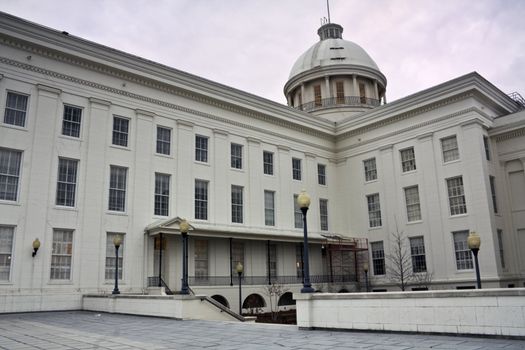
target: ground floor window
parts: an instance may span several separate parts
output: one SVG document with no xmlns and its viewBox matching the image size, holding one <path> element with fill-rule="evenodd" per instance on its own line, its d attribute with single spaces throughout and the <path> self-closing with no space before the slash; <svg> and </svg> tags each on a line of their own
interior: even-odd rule
<svg viewBox="0 0 525 350">
<path fill-rule="evenodd" d="M 12 252 L 14 233 L 14 227 L 0 226 L 0 281 L 10 281 L 10 272 L 12 256 Z"/>
</svg>

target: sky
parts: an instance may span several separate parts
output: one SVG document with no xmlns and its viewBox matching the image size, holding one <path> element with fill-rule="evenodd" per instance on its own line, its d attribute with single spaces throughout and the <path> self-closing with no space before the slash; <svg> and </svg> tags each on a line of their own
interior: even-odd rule
<svg viewBox="0 0 525 350">
<path fill-rule="evenodd" d="M 321 24 L 321 18 L 328 17 L 326 0 L 74 0 L 0 0 L 0 10 L 19 17 L 151 60 L 284 104 L 283 86 L 296 59 L 318 40 L 317 31 Z M 330 20 L 344 27 L 343 38 L 362 46 L 374 60 L 388 80 L 386 96 L 390 102 L 471 72 L 475 70 L 507 94 L 516 91 L 525 97 L 525 0 L 330 0 Z"/>
</svg>

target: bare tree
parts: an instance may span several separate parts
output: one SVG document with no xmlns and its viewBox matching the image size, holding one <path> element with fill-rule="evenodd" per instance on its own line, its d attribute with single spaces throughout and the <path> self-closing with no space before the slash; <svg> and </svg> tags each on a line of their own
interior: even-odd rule
<svg viewBox="0 0 525 350">
<path fill-rule="evenodd" d="M 282 295 L 289 291 L 289 290 L 282 285 L 278 283 L 272 283 L 271 285 L 267 285 L 264 292 L 268 297 L 270 304 L 270 309 L 271 313 L 272 321 L 276 321 L 278 313 L 278 301 Z"/>
</svg>

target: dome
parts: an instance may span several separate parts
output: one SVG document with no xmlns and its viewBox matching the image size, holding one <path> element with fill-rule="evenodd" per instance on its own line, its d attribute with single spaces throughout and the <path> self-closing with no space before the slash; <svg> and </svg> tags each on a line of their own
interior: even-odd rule
<svg viewBox="0 0 525 350">
<path fill-rule="evenodd" d="M 345 40 L 341 38 L 328 38 L 318 42 L 311 47 L 297 59 L 290 72 L 289 79 L 301 73 L 317 67 L 323 67 L 339 65 L 343 64 L 367 67 L 377 71 L 380 71 L 377 65 L 372 58 L 368 55 L 366 51 L 358 45 L 350 41 Z"/>
</svg>

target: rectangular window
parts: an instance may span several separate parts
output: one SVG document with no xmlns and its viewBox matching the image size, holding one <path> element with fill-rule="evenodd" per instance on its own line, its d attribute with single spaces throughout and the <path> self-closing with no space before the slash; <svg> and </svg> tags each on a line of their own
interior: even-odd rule
<svg viewBox="0 0 525 350">
<path fill-rule="evenodd" d="M 424 237 L 409 237 L 411 253 L 412 266 L 413 273 L 425 272 L 427 271 L 426 262 L 424 242 Z"/>
<path fill-rule="evenodd" d="M 122 242 L 119 248 L 118 255 L 118 279 L 122 281 L 123 269 L 123 261 L 125 241 L 125 235 L 120 233 L 107 233 L 106 248 L 105 276 L 106 280 L 115 280 L 116 262 L 116 251 L 115 246 L 113 242 L 114 237 L 118 235 L 122 236 Z"/>
<path fill-rule="evenodd" d="M 8 149 L 0 148 L 0 200 L 17 201 L 19 180 L 21 160 L 22 152 Z"/>
<path fill-rule="evenodd" d="M 112 144 L 115 145 L 126 147 L 128 146 L 129 126 L 129 119 L 114 116 L 113 121 L 113 125 Z"/>
<path fill-rule="evenodd" d="M 63 116 L 62 131 L 62 135 L 78 138 L 80 137 L 81 122 L 81 118 L 82 110 L 81 108 L 65 105 L 64 106 Z"/>
<path fill-rule="evenodd" d="M 414 149 L 415 148 L 411 147 L 400 151 L 401 156 L 402 170 L 404 172 L 406 172 L 416 170 L 416 166 Z"/>
<path fill-rule="evenodd" d="M 321 87 L 320 85 L 314 85 L 314 105 L 315 107 L 319 107 L 322 106 L 322 102 Z"/>
<path fill-rule="evenodd" d="M 300 243 L 295 245 L 296 255 L 296 277 L 302 278 L 303 276 L 303 245 Z"/>
<path fill-rule="evenodd" d="M 321 185 L 326 185 L 326 166 L 323 164 L 318 164 L 317 169 L 318 167 L 318 183 Z"/>
<path fill-rule="evenodd" d="M 234 185 L 231 185 L 231 207 L 232 223 L 243 223 L 243 187 Z"/>
<path fill-rule="evenodd" d="M 244 252 L 245 248 L 243 242 L 239 242 L 234 240 L 232 243 L 232 272 L 234 276 L 237 275 L 236 268 L 236 267 L 240 262 L 244 267 L 246 272 L 246 268 L 244 258 Z"/>
<path fill-rule="evenodd" d="M 328 231 L 328 200 L 324 199 L 319 199 L 320 219 L 320 229 L 323 231 Z"/>
<path fill-rule="evenodd" d="M 345 103 L 345 99 L 344 84 L 342 81 L 338 81 L 337 83 L 336 81 L 336 103 L 339 104 L 343 104 Z"/>
<path fill-rule="evenodd" d="M 277 245 L 275 244 L 270 244 L 269 247 L 269 259 L 268 266 L 270 270 L 269 272 L 272 279 L 277 276 Z"/>
<path fill-rule="evenodd" d="M 56 201 L 56 205 L 73 207 L 75 206 L 76 188 L 77 170 L 78 164 L 78 160 L 67 159 L 63 158 L 59 158 L 57 184 Z"/>
<path fill-rule="evenodd" d="M 303 227 L 303 222 L 302 213 L 297 202 L 298 195 L 296 194 L 295 193 L 293 197 L 294 213 L 294 227 L 300 229 L 304 228 Z"/>
<path fill-rule="evenodd" d="M 18 126 L 25 127 L 27 107 L 28 100 L 28 96 L 11 92 L 8 92 L 7 95 L 5 111 L 4 118 L 4 123 Z"/>
<path fill-rule="evenodd" d="M 109 195 L 109 199 L 108 210 L 113 211 L 125 211 L 126 192 L 127 172 L 127 168 L 115 166 L 110 166 L 110 178 Z"/>
<path fill-rule="evenodd" d="M 364 160 L 363 163 L 364 165 L 365 181 L 372 181 L 377 179 L 377 175 L 376 160 L 375 158 L 369 158 L 371 159 Z"/>
<path fill-rule="evenodd" d="M 263 153 L 263 162 L 264 174 L 268 175 L 272 175 L 274 174 L 273 163 L 273 153 L 265 151 Z"/>
<path fill-rule="evenodd" d="M 385 275 L 385 257 L 384 252 L 383 241 L 380 241 L 376 242 L 371 242 L 372 259 L 373 265 L 373 269 L 374 275 Z"/>
<path fill-rule="evenodd" d="M 472 256 L 471 252 L 467 244 L 467 240 L 469 232 L 467 231 L 460 231 L 458 232 L 453 232 L 454 245 L 456 262 L 457 270 L 473 269 L 473 265 Z"/>
<path fill-rule="evenodd" d="M 418 190 L 418 186 L 413 186 L 405 188 L 405 196 L 406 202 L 407 218 L 408 222 L 417 221 L 421 220 L 421 214 L 419 194 Z"/>
<path fill-rule="evenodd" d="M 501 267 L 504 268 L 505 268 L 504 248 L 503 241 L 503 232 L 501 229 L 497 229 L 497 233 L 498 243 L 499 252 Z"/>
<path fill-rule="evenodd" d="M 157 134 L 156 149 L 156 153 L 166 155 L 170 155 L 171 143 L 171 129 L 159 126 L 157 126 Z"/>
<path fill-rule="evenodd" d="M 10 281 L 10 273 L 12 257 L 12 253 L 14 234 L 14 227 L 0 226 L 0 281 Z"/>
<path fill-rule="evenodd" d="M 448 162 L 459 159 L 459 153 L 456 134 L 452 136 L 441 139 L 441 143 L 443 156 L 443 160 L 445 163 Z"/>
<path fill-rule="evenodd" d="M 354 265 L 351 253 L 349 250 L 335 250 L 330 252 L 329 257 L 330 255 L 331 275 L 340 281 L 345 279 L 352 275 L 352 266 Z"/>
<path fill-rule="evenodd" d="M 265 221 L 265 225 L 268 226 L 274 226 L 275 224 L 275 192 L 265 190 L 264 193 L 264 199 Z"/>
<path fill-rule="evenodd" d="M 447 185 L 449 201 L 450 215 L 458 215 L 467 213 L 466 203 L 464 194 L 463 181 L 461 176 L 453 178 L 447 179 Z"/>
<path fill-rule="evenodd" d="M 206 220 L 208 219 L 208 182 L 201 180 L 195 180 L 195 219 Z"/>
<path fill-rule="evenodd" d="M 51 260 L 50 279 L 55 280 L 71 280 L 72 255 L 73 231 L 71 230 L 61 230 L 57 229 L 53 231 L 52 255 Z"/>
<path fill-rule="evenodd" d="M 232 143 L 231 146 L 231 168 L 240 169 L 242 169 L 242 158 L 243 146 L 241 145 Z"/>
<path fill-rule="evenodd" d="M 371 194 L 373 195 L 368 195 L 366 196 L 367 200 L 369 219 L 369 227 L 378 227 L 382 226 L 380 203 L 380 201 L 379 194 Z"/>
<path fill-rule="evenodd" d="M 359 89 L 360 103 L 362 104 L 366 104 L 366 91 L 365 84 L 363 83 L 359 83 Z"/>
<path fill-rule="evenodd" d="M 498 213 L 497 201 L 496 197 L 495 178 L 494 176 L 489 176 L 490 187 L 491 191 L 492 200 L 494 213 Z"/>
<path fill-rule="evenodd" d="M 195 160 L 201 162 L 208 162 L 208 138 L 203 136 L 197 135 L 196 134 L 195 141 Z"/>
<path fill-rule="evenodd" d="M 487 136 L 483 136 L 484 147 L 485 151 L 486 158 L 489 162 L 491 160 L 490 149 L 489 138 Z"/>
<path fill-rule="evenodd" d="M 155 184 L 154 207 L 154 214 L 161 216 L 169 216 L 169 207 L 170 185 L 170 175 L 165 174 L 155 173 Z"/>
<path fill-rule="evenodd" d="M 208 258 L 208 240 L 196 239 L 195 242 L 195 247 L 194 262 L 195 266 L 194 269 L 195 273 L 194 274 L 196 279 L 207 279 L 209 274 L 209 270 L 208 269 L 209 265 Z"/>
<path fill-rule="evenodd" d="M 302 175 L 301 170 L 301 159 L 296 158 L 292 158 L 292 171 L 293 179 L 296 180 L 301 180 Z"/>
</svg>

